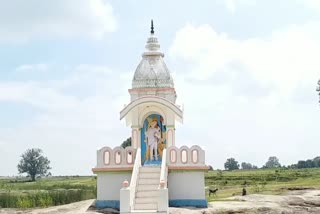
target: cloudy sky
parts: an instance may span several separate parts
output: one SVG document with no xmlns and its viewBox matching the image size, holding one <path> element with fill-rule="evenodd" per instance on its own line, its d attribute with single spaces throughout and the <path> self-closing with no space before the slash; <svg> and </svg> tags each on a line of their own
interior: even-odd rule
<svg viewBox="0 0 320 214">
<path fill-rule="evenodd" d="M 312 158 L 320 155 L 320 108 L 316 91 L 317 82 L 320 77 L 320 0 L 270 0 L 266 1 L 244 0 L 171 1 L 129 0 L 125 1 L 109 0 L 86 0 L 24 1 L 13 0 L 0 3 L 0 12 L 0 175 L 18 175 L 16 166 L 22 154 L 27 148 L 40 147 L 51 161 L 53 175 L 92 175 L 91 168 L 95 166 L 96 150 L 103 146 L 117 146 L 130 135 L 130 130 L 123 121 L 119 121 L 119 112 L 129 100 L 128 92 L 135 69 L 140 60 L 149 31 L 150 19 L 154 19 L 156 33 L 165 56 L 165 60 L 174 77 L 179 104 L 184 104 L 184 123 L 176 126 L 176 142 L 177 146 L 199 144 L 206 150 L 206 162 L 216 168 L 222 168 L 226 158 L 233 157 L 240 162 L 250 162 L 261 167 L 269 156 L 277 156 L 282 164 L 290 164 L 302 159 Z"/>
</svg>

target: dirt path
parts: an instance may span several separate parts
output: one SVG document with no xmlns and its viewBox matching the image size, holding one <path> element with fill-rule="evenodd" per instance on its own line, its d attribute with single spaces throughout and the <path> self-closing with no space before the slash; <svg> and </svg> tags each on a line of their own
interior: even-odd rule
<svg viewBox="0 0 320 214">
<path fill-rule="evenodd" d="M 234 214 L 238 213 L 257 214 L 255 213 L 264 214 L 299 214 L 320 213 L 320 190 L 301 190 L 299 191 L 291 191 L 285 195 L 262 195 L 256 194 L 245 196 L 236 196 L 227 199 L 231 201 L 221 201 L 209 203 L 209 207 L 206 209 L 180 208 L 170 208 L 170 213 L 179 214 L 204 214 L 227 213 Z M 78 214 L 111 213 L 107 210 L 105 210 L 98 212 L 89 208 L 95 200 L 88 200 L 65 205 L 40 209 L 29 209 L 25 210 L 11 209 L 0 209 L 0 214 L 43 214 Z"/>
</svg>

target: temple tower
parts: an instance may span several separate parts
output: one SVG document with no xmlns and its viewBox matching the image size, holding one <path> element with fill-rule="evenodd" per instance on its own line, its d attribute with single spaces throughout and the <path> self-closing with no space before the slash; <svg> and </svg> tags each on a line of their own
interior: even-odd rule
<svg viewBox="0 0 320 214">
<path fill-rule="evenodd" d="M 142 55 L 142 58 L 137 68 L 136 68 L 132 82 L 132 87 L 129 91 L 131 98 L 131 102 L 123 108 L 120 114 L 120 119 L 125 118 L 127 126 L 131 126 L 132 130 L 132 146 L 135 148 L 141 148 L 142 156 L 142 162 L 147 161 L 150 157 L 147 145 L 150 144 L 147 134 L 148 129 L 151 123 L 156 120 L 160 131 L 160 140 L 161 142 L 158 149 L 160 154 L 162 149 L 175 145 L 175 121 L 183 122 L 183 111 L 176 103 L 176 99 L 177 97 L 172 76 L 164 61 L 164 55 L 160 50 L 160 45 L 157 38 L 154 33 L 153 23 L 152 21 L 150 35 L 145 46 L 145 51 Z"/>
<path fill-rule="evenodd" d="M 120 113 L 120 119 L 126 119 L 126 124 L 132 128 L 132 145 L 126 148 L 118 147 L 112 148 L 105 146 L 97 151 L 97 164 L 92 170 L 97 176 L 97 194 L 96 207 L 103 208 L 112 208 L 119 209 L 122 214 L 140 213 L 169 214 L 169 207 L 183 207 L 187 206 L 198 207 L 207 207 L 207 202 L 205 194 L 205 188 L 204 173 L 209 169 L 205 164 L 205 151 L 196 145 L 189 147 L 185 146 L 177 147 L 175 140 L 175 127 L 176 121 L 183 122 L 183 111 L 176 103 L 177 97 L 172 76 L 163 59 L 164 55 L 160 50 L 160 46 L 154 32 L 153 24 L 151 21 L 151 31 L 141 60 L 135 71 L 132 82 L 132 87 L 129 91 L 131 97 L 130 103 L 123 108 Z"/>
</svg>

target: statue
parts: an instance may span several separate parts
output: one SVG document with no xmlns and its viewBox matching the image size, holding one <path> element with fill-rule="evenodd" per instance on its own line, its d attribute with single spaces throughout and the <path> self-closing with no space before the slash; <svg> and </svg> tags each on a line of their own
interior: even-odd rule
<svg viewBox="0 0 320 214">
<path fill-rule="evenodd" d="M 147 143 L 149 150 L 150 157 L 149 155 L 149 157 L 151 161 L 156 160 L 157 162 L 158 158 L 158 146 L 159 140 L 161 137 L 161 131 L 156 118 L 154 118 L 150 123 L 147 131 L 145 136 L 146 136 L 145 142 Z M 154 157 L 153 155 L 154 152 Z"/>
</svg>

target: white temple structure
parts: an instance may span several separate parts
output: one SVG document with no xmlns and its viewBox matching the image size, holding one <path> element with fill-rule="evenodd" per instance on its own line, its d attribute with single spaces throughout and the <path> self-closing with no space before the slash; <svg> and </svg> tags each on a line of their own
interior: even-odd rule
<svg viewBox="0 0 320 214">
<path fill-rule="evenodd" d="M 142 59 L 135 72 L 132 82 L 132 87 L 129 91 L 131 98 L 130 103 L 121 110 L 119 119 L 125 119 L 126 123 L 132 130 L 132 145 L 126 148 L 118 147 L 114 148 L 104 147 L 97 151 L 97 166 L 91 170 L 97 175 L 97 194 L 96 207 L 101 208 L 109 207 L 119 209 L 121 213 L 168 213 L 168 207 L 183 207 L 187 206 L 198 207 L 207 207 L 207 201 L 205 195 L 205 188 L 204 173 L 209 169 L 205 164 L 205 152 L 198 146 L 187 147 L 187 146 L 176 147 L 175 136 L 175 122 L 183 122 L 183 111 L 176 103 L 176 93 L 173 79 L 163 59 L 164 55 L 160 50 L 160 46 L 154 34 L 153 22 L 151 28 L 151 34 L 147 41 L 145 52 L 142 55 Z"/>
</svg>

